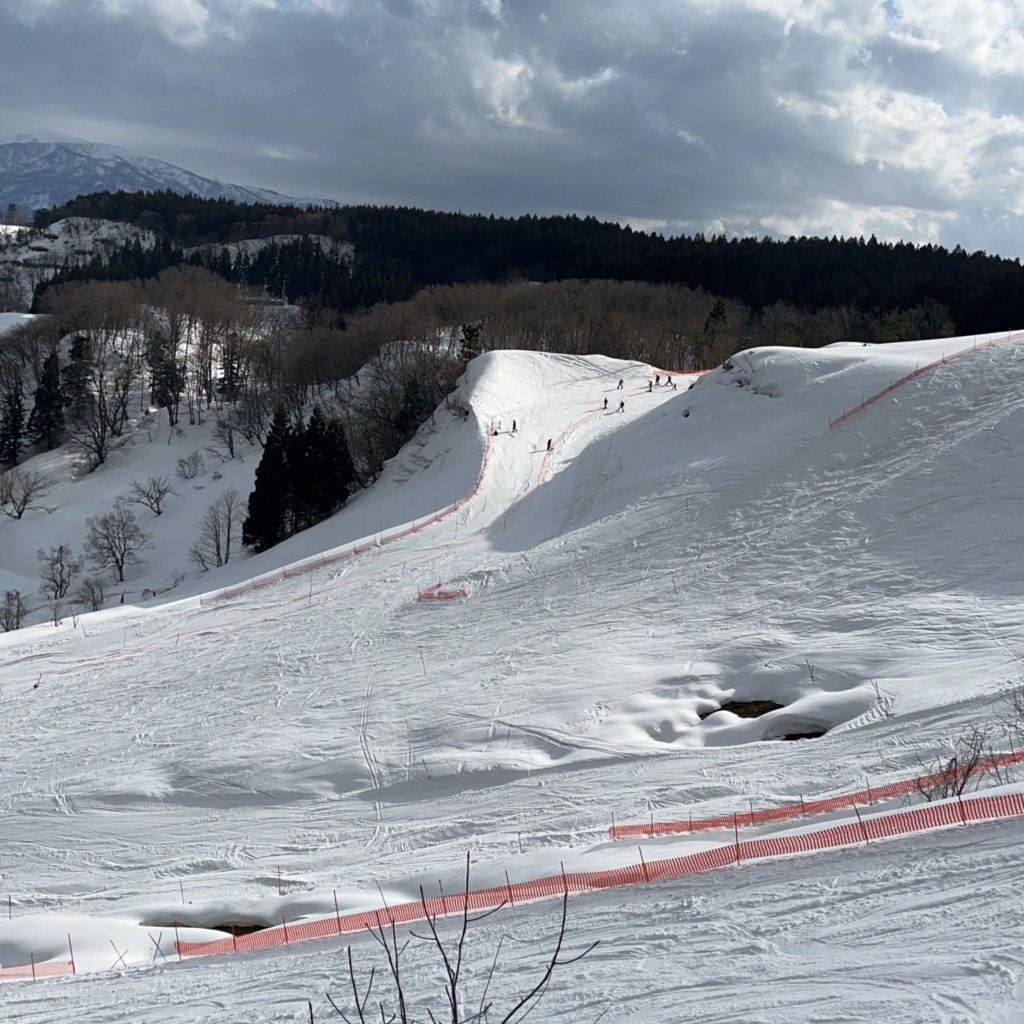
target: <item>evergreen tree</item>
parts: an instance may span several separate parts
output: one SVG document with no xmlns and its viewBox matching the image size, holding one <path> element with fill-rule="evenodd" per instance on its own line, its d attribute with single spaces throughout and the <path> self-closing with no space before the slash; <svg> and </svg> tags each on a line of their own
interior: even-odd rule
<svg viewBox="0 0 1024 1024">
<path fill-rule="evenodd" d="M 289 515 L 286 522 L 286 535 L 291 535 L 308 527 L 315 521 L 311 500 L 312 489 L 311 472 L 308 455 L 308 430 L 301 419 L 293 426 L 286 442 L 286 459 L 290 501 Z"/>
<path fill-rule="evenodd" d="M 60 444 L 64 429 L 64 394 L 62 389 L 59 359 L 55 350 L 46 359 L 40 379 L 34 395 L 34 405 L 28 421 L 27 433 L 31 443 L 39 445 L 47 451 L 53 450 Z"/>
<path fill-rule="evenodd" d="M 176 425 L 179 418 L 180 401 L 186 385 L 183 369 L 178 362 L 167 338 L 157 332 L 147 344 L 147 360 L 149 364 L 151 381 L 150 385 L 151 399 L 158 406 L 167 410 L 171 427 Z"/>
<path fill-rule="evenodd" d="M 330 489 L 324 497 L 325 506 L 329 503 L 331 513 L 344 504 L 357 485 L 357 478 L 354 463 L 349 449 L 343 424 L 340 420 L 332 418 L 327 425 L 327 437 L 325 448 L 330 457 L 331 472 L 325 477 L 330 483 Z"/>
<path fill-rule="evenodd" d="M 344 428 L 340 421 L 326 418 L 321 408 L 317 406 L 312 413 L 306 433 L 306 453 L 304 499 L 310 511 L 312 522 L 324 520 L 344 504 L 355 482 L 355 470 L 345 435 Z"/>
<path fill-rule="evenodd" d="M 87 337 L 77 335 L 72 340 L 70 351 L 70 361 L 61 373 L 61 386 L 64 398 L 64 406 L 70 409 L 73 418 L 77 419 L 90 397 L 89 386 L 92 377 L 91 346 Z"/>
<path fill-rule="evenodd" d="M 22 385 L 19 377 L 15 377 L 3 397 L 3 401 L 0 407 L 0 466 L 13 466 L 17 464 L 20 453 L 24 445 L 24 415 Z"/>
<path fill-rule="evenodd" d="M 292 430 L 284 406 L 280 403 L 276 409 L 256 474 L 254 488 L 248 499 L 248 513 L 243 525 L 242 543 L 260 553 L 278 543 L 288 535 L 288 519 L 292 508 L 291 481 L 287 456 Z"/>
</svg>

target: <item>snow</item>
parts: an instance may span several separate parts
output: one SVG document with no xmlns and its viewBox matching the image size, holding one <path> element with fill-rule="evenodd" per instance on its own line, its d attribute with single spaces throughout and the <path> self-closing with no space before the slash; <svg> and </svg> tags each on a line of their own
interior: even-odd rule
<svg viewBox="0 0 1024 1024">
<path fill-rule="evenodd" d="M 136 238 L 144 249 L 151 249 L 156 239 L 153 233 L 127 223 L 93 218 L 70 217 L 55 222 L 44 229 L 20 227 L 0 235 L 0 280 L 8 281 L 20 288 L 24 306 L 31 305 L 34 287 L 51 278 L 67 264 L 72 266 L 87 264 L 99 252 L 123 245 Z"/>
<path fill-rule="evenodd" d="M 376 948 L 366 935 L 176 963 L 173 921 L 194 941 L 225 936 L 215 925 L 305 920 L 345 912 L 415 899 L 419 888 L 457 892 L 469 849 L 474 887 L 638 862 L 635 846 L 608 840 L 610 823 L 729 814 L 874 786 L 920 773 L 972 723 L 993 722 L 1024 655 L 1019 513 L 1024 427 L 1019 344 L 1006 341 L 937 367 L 830 431 L 829 421 L 919 366 L 973 345 L 975 338 L 875 346 L 749 350 L 701 377 L 673 374 L 678 390 L 646 388 L 653 368 L 601 358 L 499 351 L 474 360 L 458 391 L 470 419 L 441 410 L 375 483 L 330 520 L 259 556 L 235 556 L 225 569 L 199 577 L 184 558 L 204 508 L 227 485 L 247 493 L 258 457 L 216 461 L 157 517 L 141 517 L 155 544 L 126 582 L 125 605 L 0 636 L 0 691 L 5 733 L 0 752 L 0 877 L 10 898 L 11 919 L 0 921 L 0 965 L 64 959 L 70 934 L 80 977 L 3 986 L 8 1015 L 19 1022 L 116 1020 L 138 1015 L 157 1021 L 291 1021 L 332 1019 L 322 992 L 346 993 L 342 945 L 369 966 Z M 569 951 L 602 940 L 590 957 L 557 973 L 535 1018 L 760 1021 L 1013 1021 L 1024 989 L 1024 919 L 1018 890 L 1020 823 L 1010 820 L 739 867 L 569 900 Z M 205 427 L 174 432 L 146 417 L 98 474 L 79 475 L 64 452 L 27 463 L 59 479 L 43 511 L 0 525 L 0 586 L 35 587 L 35 548 L 83 537 L 85 518 L 104 512 L 133 479 L 173 470 L 175 460 L 209 442 Z M 473 927 L 467 978 L 477 995 L 502 934 L 502 968 L 489 993 L 505 1006 L 535 980 L 558 923 L 555 903 L 508 907 Z M 322 552 L 338 553 L 449 506 L 472 489 L 486 451 L 487 462 L 476 494 L 440 524 L 221 603 L 199 597 Z M 717 847 L 731 837 L 708 832 L 643 840 L 650 860 Z M 427 950 L 412 950 L 411 985 L 437 1009 L 442 989 Z M 767 699 L 787 706 L 757 720 L 709 710 L 728 700 Z M 833 815 L 747 830 L 741 836 L 796 834 L 849 818 Z M 468 591 L 465 601 L 417 601 L 417 592 L 435 583 Z M 795 725 L 829 728 L 819 740 L 772 742 Z"/>
<path fill-rule="evenodd" d="M 3 204 L 12 202 L 23 210 L 57 206 L 77 196 L 102 190 L 119 191 L 158 191 L 166 189 L 207 198 L 224 198 L 235 202 L 335 206 L 339 204 L 332 200 L 295 199 L 267 189 L 226 183 L 156 159 L 133 153 L 117 146 L 86 141 L 69 136 L 45 132 L 0 140 L 0 171 L 4 176 Z"/>
</svg>

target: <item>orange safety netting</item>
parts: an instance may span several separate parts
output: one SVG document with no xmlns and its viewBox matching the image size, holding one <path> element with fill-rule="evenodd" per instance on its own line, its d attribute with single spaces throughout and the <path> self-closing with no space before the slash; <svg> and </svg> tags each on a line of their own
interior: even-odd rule
<svg viewBox="0 0 1024 1024">
<path fill-rule="evenodd" d="M 883 800 L 918 792 L 929 787 L 953 781 L 954 777 L 947 773 L 939 772 L 899 781 L 875 788 L 869 787 L 863 790 L 828 798 L 806 801 L 770 808 L 707 818 L 693 818 L 619 825 L 613 824 L 608 831 L 612 839 L 636 838 L 743 827 L 787 820 L 856 807 L 863 807 Z M 977 765 L 970 774 L 975 777 L 999 767 L 1024 761 L 1024 750 L 996 756 Z"/>
<path fill-rule="evenodd" d="M 835 419 L 829 419 L 829 430 L 834 428 L 882 398 L 926 373 L 940 366 L 980 350 L 1021 340 L 1024 333 L 1008 334 L 1006 338 L 993 339 L 980 345 L 977 344 L 931 362 L 894 381 L 888 386 L 877 393 L 865 399 L 853 408 L 846 410 Z"/>
</svg>

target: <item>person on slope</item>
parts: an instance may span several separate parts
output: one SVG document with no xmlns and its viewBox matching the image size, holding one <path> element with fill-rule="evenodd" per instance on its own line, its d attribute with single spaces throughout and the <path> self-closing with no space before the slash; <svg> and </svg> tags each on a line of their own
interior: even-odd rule
<svg viewBox="0 0 1024 1024">
<path fill-rule="evenodd" d="M 603 409 L 607 411 L 608 405 L 608 401 L 607 397 L 605 397 L 603 403 Z"/>
<path fill-rule="evenodd" d="M 648 387 L 649 393 L 652 392 L 653 388 L 653 382 L 649 380 L 648 383 Z"/>
<path fill-rule="evenodd" d="M 514 433 L 513 434 L 517 432 L 517 424 L 515 419 L 513 419 L 511 429 L 511 433 Z"/>
<path fill-rule="evenodd" d="M 657 374 L 655 378 L 655 386 L 660 386 L 660 374 Z"/>
<path fill-rule="evenodd" d="M 618 412 L 624 412 L 624 401 L 620 401 L 617 411 Z"/>
<path fill-rule="evenodd" d="M 624 385 L 624 381 L 625 380 L 621 379 L 618 382 L 617 389 L 619 390 L 623 389 Z"/>
<path fill-rule="evenodd" d="M 552 439 L 548 439 L 547 444 L 547 451 L 551 452 L 552 448 Z"/>
</svg>

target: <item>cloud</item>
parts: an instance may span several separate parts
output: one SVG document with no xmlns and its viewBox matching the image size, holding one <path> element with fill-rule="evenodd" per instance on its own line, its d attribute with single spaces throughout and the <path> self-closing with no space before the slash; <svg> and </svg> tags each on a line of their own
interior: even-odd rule
<svg viewBox="0 0 1024 1024">
<path fill-rule="evenodd" d="M 8 133 L 47 128 L 117 144 L 218 177 L 295 194 L 501 213 L 579 212 L 672 230 L 765 233 L 875 234 L 1022 254 L 1015 236 L 1024 208 L 1024 181 L 1017 169 L 1024 149 L 1024 10 L 1017 0 L 620 0 L 84 0 L 10 0 L 0 14 L 6 59 L 0 67 L 0 129 Z"/>
</svg>

